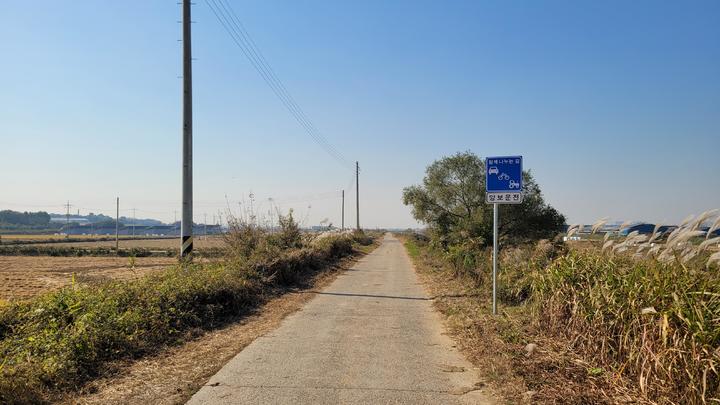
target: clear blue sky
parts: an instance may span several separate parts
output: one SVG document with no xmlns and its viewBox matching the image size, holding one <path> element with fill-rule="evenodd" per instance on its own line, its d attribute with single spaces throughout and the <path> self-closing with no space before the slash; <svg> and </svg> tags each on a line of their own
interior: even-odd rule
<svg viewBox="0 0 720 405">
<path fill-rule="evenodd" d="M 575 222 L 589 222 L 601 217 L 672 222 L 720 204 L 720 2 L 594 1 L 230 1 L 270 64 L 317 127 L 347 158 L 361 161 L 361 223 L 366 226 L 416 226 L 401 198 L 402 187 L 421 182 L 426 165 L 442 156 L 467 149 L 481 155 L 521 154 L 539 182 L 548 201 Z M 171 220 L 180 206 L 181 82 L 180 8 L 175 1 L 38 1 L 2 0 L 0 16 L 0 209 L 42 209 L 59 212 L 67 199 L 82 211 L 114 213 L 114 198 L 119 194 L 125 216 L 136 206 L 139 216 Z M 348 186 L 352 173 L 321 150 L 286 111 L 216 21 L 203 0 L 197 0 L 194 11 L 195 200 L 195 220 L 224 208 L 226 195 L 232 208 L 252 190 L 267 210 L 267 197 L 274 197 L 315 223 L 326 217 L 339 224 L 340 199 L 326 194 Z M 347 221 L 354 217 L 353 194 L 348 193 Z"/>
</svg>

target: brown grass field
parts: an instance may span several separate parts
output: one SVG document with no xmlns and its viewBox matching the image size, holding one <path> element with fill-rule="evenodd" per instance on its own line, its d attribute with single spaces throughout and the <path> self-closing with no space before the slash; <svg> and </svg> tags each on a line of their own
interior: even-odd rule
<svg viewBox="0 0 720 405">
<path fill-rule="evenodd" d="M 177 262 L 176 258 L 162 257 L 144 257 L 134 259 L 134 269 L 130 265 L 130 259 L 126 257 L 60 257 L 38 256 L 0 256 L 0 302 L 26 299 L 48 291 L 54 290 L 70 284 L 75 273 L 76 282 L 90 284 L 112 279 L 130 279 L 137 278 L 155 271 L 160 271 Z"/>
<path fill-rule="evenodd" d="M 61 237 L 52 237 L 55 235 L 3 235 L 1 240 L 8 241 L 12 240 L 33 241 L 33 246 L 73 247 L 82 248 L 115 247 L 115 240 L 87 241 L 77 241 L 73 242 L 71 237 L 69 242 L 38 243 L 34 241 L 46 239 L 59 240 L 64 239 Z M 179 248 L 180 243 L 178 238 L 137 239 L 127 238 L 120 238 L 119 245 L 121 249 L 137 248 L 156 249 L 162 249 Z M 201 236 L 194 238 L 194 247 L 200 249 L 206 248 L 221 247 L 224 245 L 222 237 L 212 236 L 206 238 Z M 89 238 L 87 235 L 83 238 Z"/>
</svg>

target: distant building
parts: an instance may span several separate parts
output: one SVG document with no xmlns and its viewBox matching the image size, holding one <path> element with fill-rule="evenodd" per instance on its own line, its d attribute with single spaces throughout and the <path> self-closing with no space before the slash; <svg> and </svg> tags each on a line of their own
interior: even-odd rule
<svg viewBox="0 0 720 405">
<path fill-rule="evenodd" d="M 620 236 L 626 236 L 633 232 L 638 232 L 638 234 L 652 234 L 655 229 L 656 224 L 643 223 L 632 225 L 620 231 Z M 658 229 L 658 233 L 670 233 L 678 227 L 674 225 L 661 225 Z"/>
</svg>

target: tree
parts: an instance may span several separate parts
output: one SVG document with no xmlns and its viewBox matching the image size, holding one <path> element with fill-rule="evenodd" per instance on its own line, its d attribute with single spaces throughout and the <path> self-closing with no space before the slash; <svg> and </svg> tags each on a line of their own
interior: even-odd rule
<svg viewBox="0 0 720 405">
<path fill-rule="evenodd" d="M 449 157 L 444 157 L 428 166 L 422 185 L 407 186 L 403 191 L 403 203 L 412 207 L 413 216 L 418 220 L 428 225 L 434 240 L 445 248 L 470 241 L 475 245 L 486 246 L 492 242 L 492 204 L 485 204 L 485 165 L 483 160 L 471 152 L 461 152 Z M 540 188 L 529 172 L 523 171 L 523 200 L 522 204 L 500 205 L 499 237 L 505 242 L 516 243 L 554 237 L 561 232 L 566 219 L 555 209 L 544 202 Z"/>
<path fill-rule="evenodd" d="M 47 226 L 50 222 L 50 215 L 46 212 L 42 211 L 38 212 L 19 212 L 8 210 L 0 211 L 0 223 L 5 224 L 31 226 Z"/>
</svg>

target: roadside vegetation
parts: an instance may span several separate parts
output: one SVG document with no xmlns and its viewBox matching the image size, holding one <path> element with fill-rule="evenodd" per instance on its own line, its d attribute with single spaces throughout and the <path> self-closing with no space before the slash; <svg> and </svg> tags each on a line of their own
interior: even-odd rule
<svg viewBox="0 0 720 405">
<path fill-rule="evenodd" d="M 373 243 L 363 232 L 312 236 L 301 233 L 291 214 L 281 220 L 281 231 L 270 233 L 252 224 L 231 219 L 225 258 L 214 263 L 195 264 L 187 262 L 133 282 L 114 281 L 94 286 L 76 284 L 25 302 L 5 304 L 0 310 L 0 403 L 40 403 L 49 401 L 60 391 L 77 389 L 85 382 L 101 374 L 106 363 L 117 359 L 132 358 L 153 353 L 168 345 L 177 344 L 203 330 L 215 328 L 249 311 L 270 297 L 302 283 L 342 258 L 354 254 L 354 246 Z"/>
<path fill-rule="evenodd" d="M 466 222 L 457 220 L 446 222 L 448 216 L 425 216 L 413 201 L 406 198 L 413 205 L 417 218 L 427 224 L 427 233 L 405 235 L 408 251 L 436 297 L 435 304 L 447 317 L 449 325 L 464 352 L 474 361 L 483 365 L 486 381 L 510 403 L 601 403 L 640 402 L 670 404 L 700 404 L 720 402 L 720 257 L 716 250 L 720 240 L 712 235 L 720 225 L 717 211 L 707 212 L 683 222 L 680 227 L 666 234 L 656 231 L 648 235 L 632 233 L 623 238 L 601 237 L 580 247 L 563 241 L 557 228 L 545 235 L 536 230 L 502 237 L 498 282 L 499 316 L 490 316 L 491 282 L 491 251 L 480 231 L 472 238 Z M 455 171 L 443 183 L 446 201 L 460 201 L 453 194 L 466 175 Z M 478 214 L 472 212 L 467 217 L 487 222 L 481 207 Z M 484 183 L 474 198 L 479 202 L 484 201 Z M 571 226 L 567 234 L 572 236 L 580 227 Z M 501 221 L 525 220 L 509 218 L 501 212 Z M 486 223 L 471 227 L 482 230 L 491 224 Z M 603 225 L 601 221 L 593 225 L 593 233 Z"/>
</svg>

